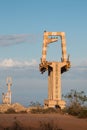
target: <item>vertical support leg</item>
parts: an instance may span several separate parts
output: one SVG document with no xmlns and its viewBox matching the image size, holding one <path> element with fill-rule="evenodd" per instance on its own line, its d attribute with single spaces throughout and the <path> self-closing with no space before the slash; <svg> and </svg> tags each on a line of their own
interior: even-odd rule
<svg viewBox="0 0 87 130">
<path fill-rule="evenodd" d="M 52 67 L 48 67 L 48 98 L 49 100 L 53 100 L 53 68 Z"/>
<path fill-rule="evenodd" d="M 64 102 L 61 98 L 61 62 L 52 62 L 52 65 L 50 66 L 48 66 L 48 99 L 46 100 L 44 100 L 44 106 L 47 107 L 60 107 L 62 110 L 65 106 L 65 100 Z"/>
</svg>

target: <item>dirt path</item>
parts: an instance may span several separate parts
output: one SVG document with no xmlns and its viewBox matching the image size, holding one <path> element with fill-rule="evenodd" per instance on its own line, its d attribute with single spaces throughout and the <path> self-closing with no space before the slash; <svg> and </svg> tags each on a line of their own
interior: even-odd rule
<svg viewBox="0 0 87 130">
<path fill-rule="evenodd" d="M 87 119 L 79 119 L 75 117 L 67 115 L 53 114 L 0 114 L 0 130 L 5 130 L 3 129 L 9 128 L 9 130 L 15 130 L 11 128 L 14 126 L 15 126 L 15 122 L 16 124 L 16 128 L 17 126 L 21 127 L 20 130 L 22 130 L 22 128 L 26 128 L 26 130 L 27 130 L 28 127 L 28 129 L 29 130 L 29 128 L 34 128 L 31 130 L 35 129 L 39 130 L 40 125 L 41 125 L 41 127 L 45 127 L 42 125 L 47 124 L 49 124 L 50 123 L 53 128 L 54 126 L 56 130 L 57 127 L 59 130 L 87 130 Z M 41 130 L 41 128 L 40 129 Z"/>
</svg>

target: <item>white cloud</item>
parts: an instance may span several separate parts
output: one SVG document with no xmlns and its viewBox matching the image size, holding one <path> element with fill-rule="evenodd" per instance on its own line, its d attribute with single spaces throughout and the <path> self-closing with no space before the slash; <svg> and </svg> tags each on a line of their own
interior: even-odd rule
<svg viewBox="0 0 87 130">
<path fill-rule="evenodd" d="M 14 60 L 10 58 L 9 59 L 5 59 L 1 61 L 0 62 L 0 67 L 10 67 L 8 68 L 13 67 L 22 67 L 35 66 L 37 65 L 37 61 L 33 59 L 32 61 L 22 61 Z"/>
<path fill-rule="evenodd" d="M 75 65 L 76 64 L 72 65 L 73 70 L 74 69 L 80 71 L 87 71 L 87 60 L 84 60 L 79 63 Z"/>
<path fill-rule="evenodd" d="M 87 64 L 86 60 L 82 61 L 79 63 L 78 61 L 78 64 L 72 64 L 70 70 L 62 75 L 62 76 L 66 81 L 68 79 L 69 81 L 69 79 L 74 81 L 79 80 L 79 81 L 83 80 L 83 81 L 87 80 Z"/>
</svg>

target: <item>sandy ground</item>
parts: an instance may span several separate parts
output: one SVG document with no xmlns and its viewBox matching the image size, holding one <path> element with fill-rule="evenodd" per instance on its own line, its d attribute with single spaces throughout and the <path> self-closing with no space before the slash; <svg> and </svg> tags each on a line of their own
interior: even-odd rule
<svg viewBox="0 0 87 130">
<path fill-rule="evenodd" d="M 11 130 L 15 130 L 13 129 L 12 128 L 13 125 L 14 127 L 15 123 L 22 127 L 20 129 L 20 130 L 25 129 L 25 130 L 29 130 L 29 128 L 32 128 L 32 130 L 39 130 L 40 124 L 42 126 L 41 124 L 51 123 L 51 127 L 52 125 L 55 129 L 56 130 L 57 127 L 58 129 L 59 130 L 87 130 L 87 119 L 80 119 L 69 115 L 53 114 L 0 114 L 0 130 L 10 130 L 10 127 L 12 129 Z M 17 130 L 16 126 L 15 129 L 16 130 Z M 41 127 L 40 129 L 41 130 Z"/>
</svg>

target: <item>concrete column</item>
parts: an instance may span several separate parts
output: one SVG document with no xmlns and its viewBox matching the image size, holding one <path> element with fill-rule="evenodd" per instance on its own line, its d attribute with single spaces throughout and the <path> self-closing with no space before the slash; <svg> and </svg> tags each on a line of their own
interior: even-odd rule
<svg viewBox="0 0 87 130">
<path fill-rule="evenodd" d="M 53 62 L 53 100 L 61 100 L 61 72 L 60 63 L 58 62 Z"/>
<path fill-rule="evenodd" d="M 52 62 L 52 63 L 51 67 L 48 67 L 48 99 L 53 100 L 61 100 L 61 63 L 59 62 Z"/>
</svg>

